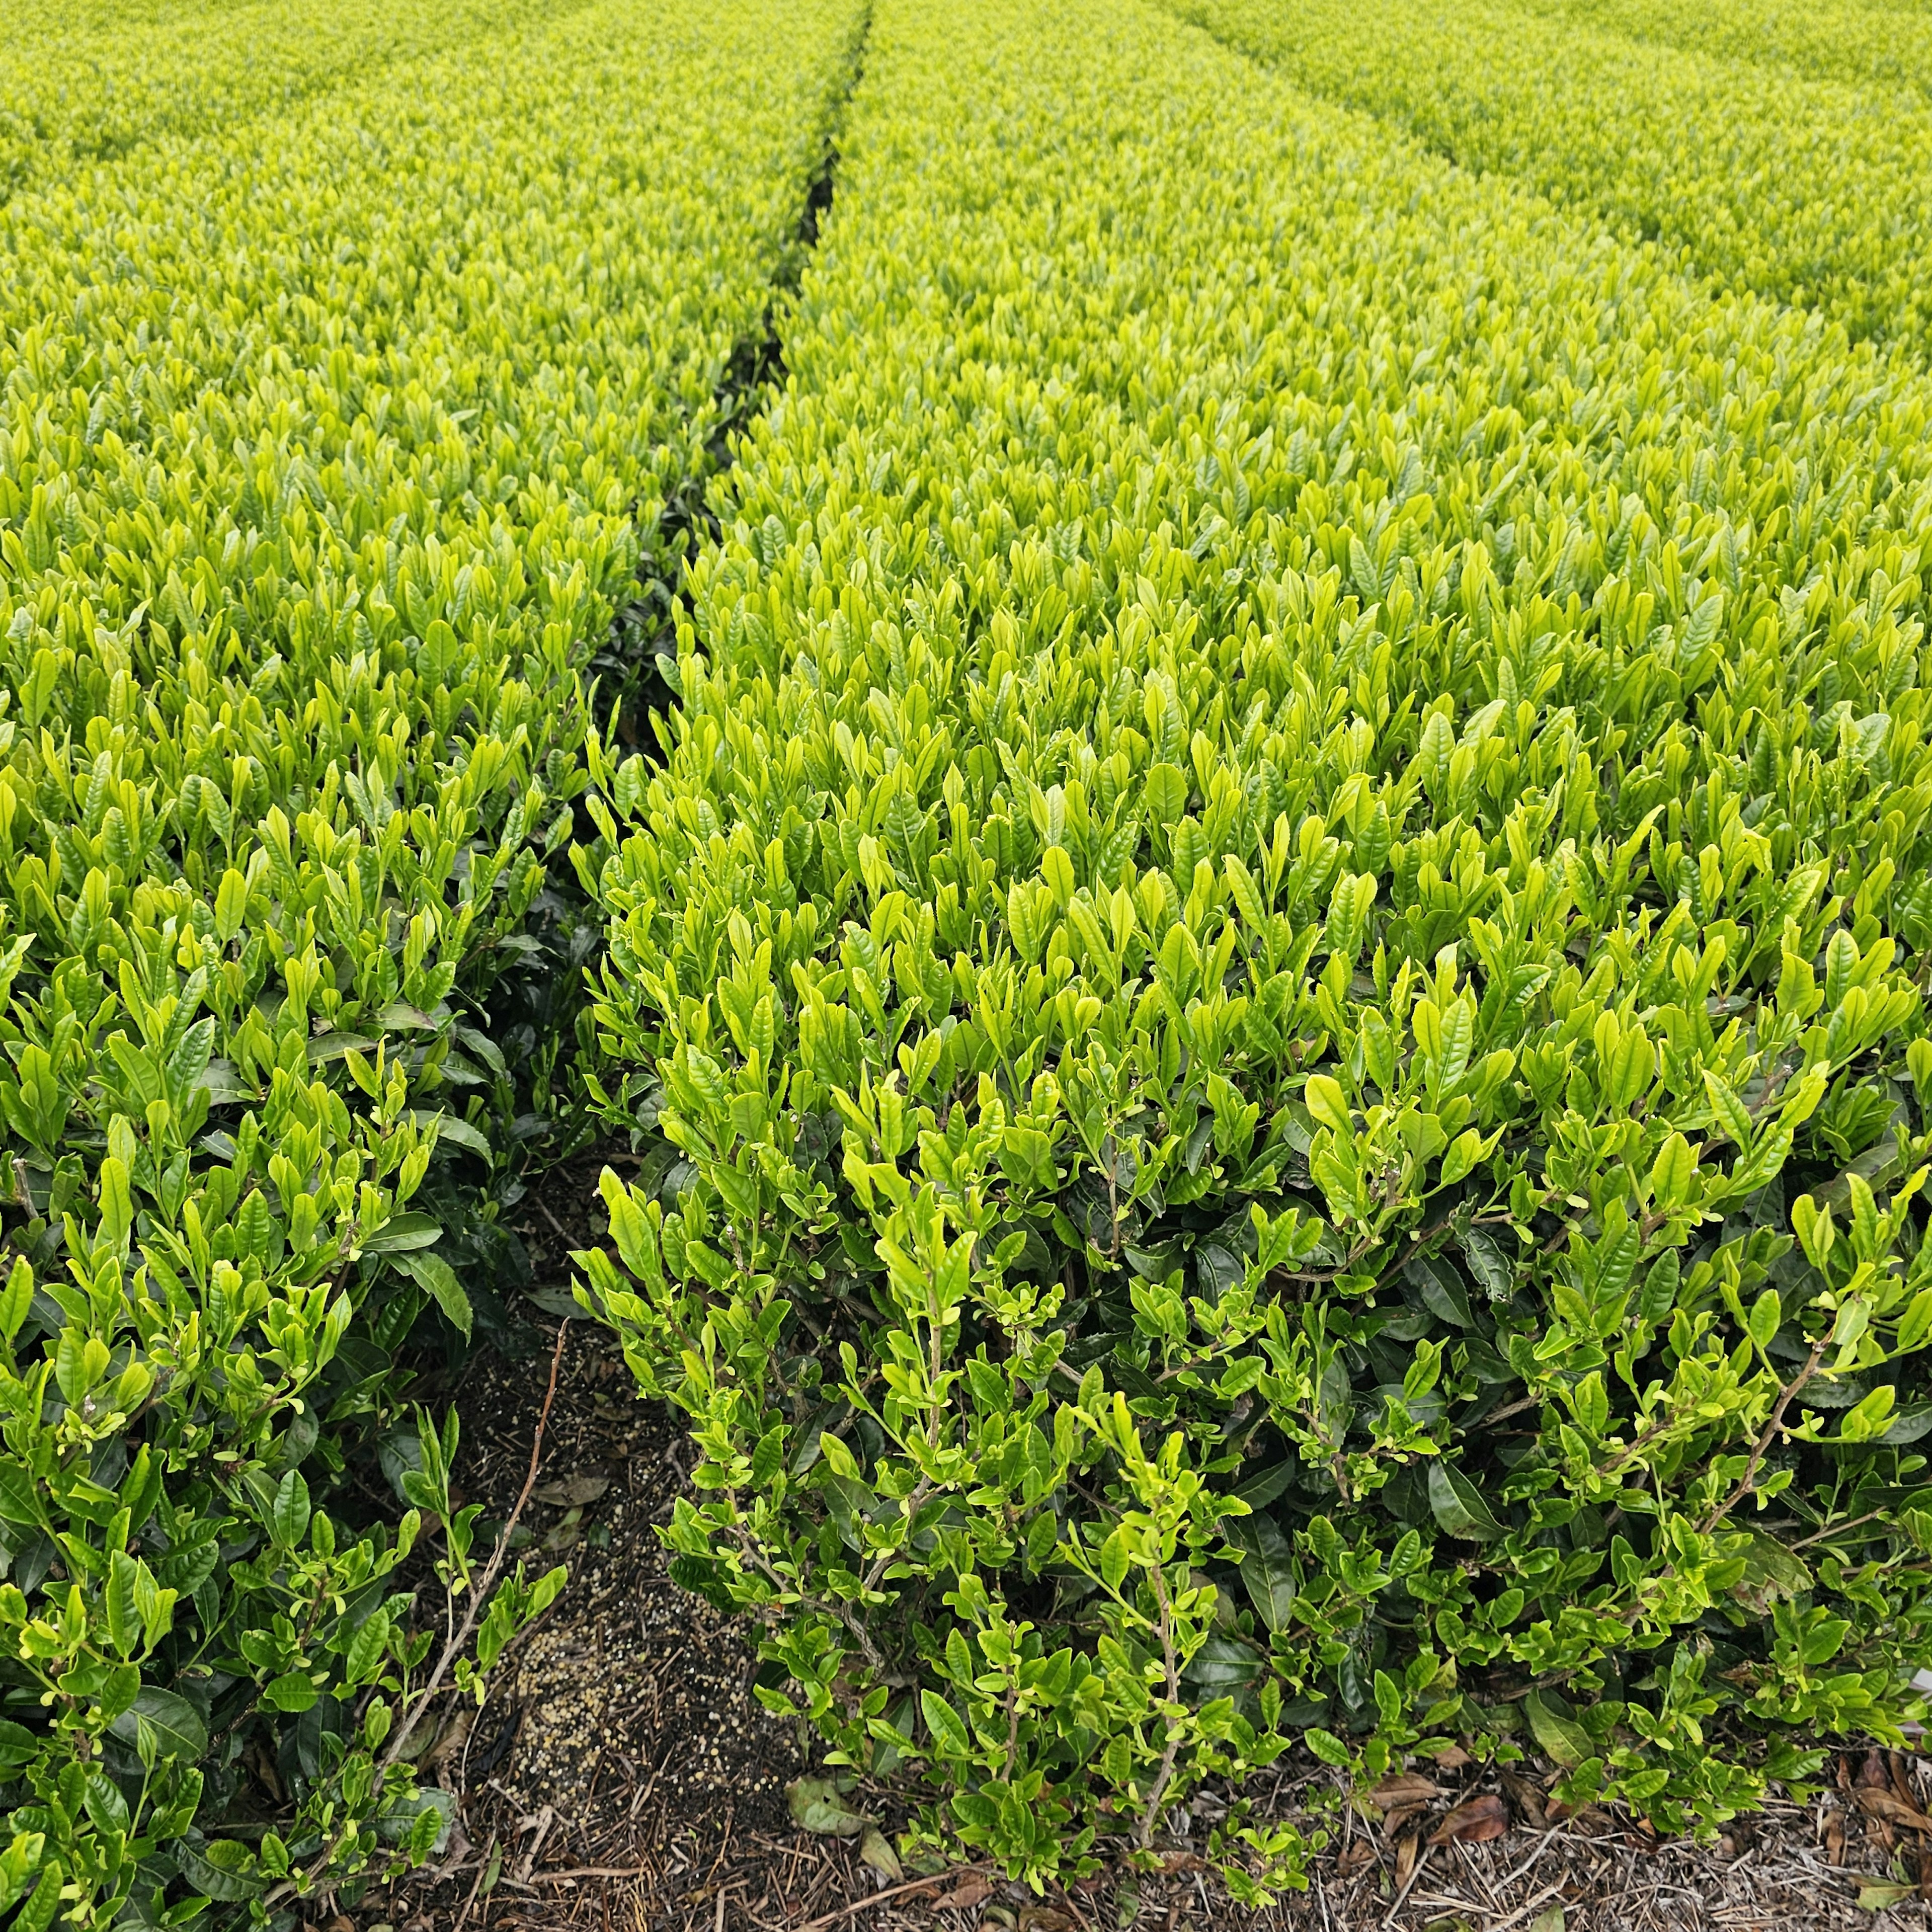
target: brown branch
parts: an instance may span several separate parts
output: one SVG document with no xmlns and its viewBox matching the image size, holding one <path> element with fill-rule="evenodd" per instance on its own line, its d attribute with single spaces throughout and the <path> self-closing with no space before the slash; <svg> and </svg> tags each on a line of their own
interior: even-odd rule
<svg viewBox="0 0 1932 1932">
<path fill-rule="evenodd" d="M 1635 1456 L 1658 1437 L 1666 1431 L 1677 1418 L 1666 1417 L 1647 1427 L 1626 1448 L 1605 1462 L 1596 1466 L 1594 1473 L 1600 1477 L 1612 1474 Z"/>
<path fill-rule="evenodd" d="M 1531 1394 L 1481 1418 L 1482 1424 L 1486 1426 L 1508 1418 L 1528 1409 L 1542 1407 L 1548 1399 L 1543 1394 Z"/>
<path fill-rule="evenodd" d="M 376 1766 L 378 1781 L 398 1762 L 415 1722 L 437 1690 L 446 1673 L 465 1648 L 507 1558 L 512 1538 L 532 1492 L 539 1471 L 544 1432 L 554 1399 L 560 1362 L 569 1329 L 567 1319 L 560 1324 L 544 1400 L 534 1432 L 529 1468 L 519 1496 L 500 1534 L 490 1559 L 481 1580 L 472 1588 L 470 1605 L 461 1627 L 445 1646 L 428 1682 L 406 1707 L 406 1718 L 399 1716 L 391 1744 Z"/>
<path fill-rule="evenodd" d="M 578 1881 L 588 1879 L 634 1880 L 649 1875 L 654 1868 L 649 1866 L 622 1868 L 611 1866 L 586 1866 L 533 1873 L 529 1882 L 535 1886 Z"/>
<path fill-rule="evenodd" d="M 1828 1526 L 1788 1546 L 1794 1552 L 1879 1519 L 1888 1513 L 1889 1506 L 1885 1506 L 1844 1522 Z"/>
<path fill-rule="evenodd" d="M 489 1872 L 490 1862 L 496 1851 L 499 1834 L 494 1830 L 478 1865 L 477 1875 L 456 1922 L 454 1932 L 462 1932 Z"/>
<path fill-rule="evenodd" d="M 569 1326 L 568 1321 L 560 1323 L 545 1396 L 535 1430 L 529 1469 L 518 1501 L 500 1532 L 490 1562 L 472 1592 L 470 1606 L 460 1630 L 446 1642 L 428 1684 L 406 1703 L 392 1730 L 389 1746 L 375 1766 L 374 1789 L 380 1795 L 385 1778 L 399 1758 L 417 1722 L 452 1664 L 465 1647 L 478 1622 L 483 1604 L 500 1573 L 514 1532 L 532 1491 L 539 1467 L 545 1429 L 554 1402 L 560 1361 Z M 352 1820 L 347 1820 L 300 1878 L 285 1880 L 262 1901 L 269 1906 L 288 1897 L 302 1895 L 326 1870 L 330 1861 L 355 1826 Z"/>
<path fill-rule="evenodd" d="M 1819 1338 L 1802 1369 L 1790 1382 L 1784 1386 L 1768 1422 L 1754 1448 L 1742 1477 L 1730 1495 L 1714 1508 L 1699 1526 L 1698 1534 L 1708 1534 L 1754 1490 L 1757 1473 L 1776 1436 L 1780 1432 L 1788 1406 L 1818 1371 L 1836 1324 Z"/>
<path fill-rule="evenodd" d="M 1147 1848 L 1177 1760 L 1182 1733 L 1181 1726 L 1170 1718 L 1166 1747 L 1159 1774 L 1144 1810 L 1138 1832 L 1138 1844 L 1143 1850 Z M 1168 1701 L 1172 1704 L 1180 1702 L 1178 1664 L 1173 1646 L 1172 1612 L 1165 1582 L 1164 1569 L 1156 1550 L 1156 1561 L 1151 1574 L 1161 1615 L 1160 1634 L 1167 1682 Z"/>
<path fill-rule="evenodd" d="M 798 1928 L 798 1932 L 828 1932 L 830 1928 L 870 1908 L 908 1893 L 930 1889 L 981 1873 L 985 1868 L 979 1864 L 951 1868 L 942 1873 L 909 1880 L 874 1892 L 812 1920 Z"/>
</svg>

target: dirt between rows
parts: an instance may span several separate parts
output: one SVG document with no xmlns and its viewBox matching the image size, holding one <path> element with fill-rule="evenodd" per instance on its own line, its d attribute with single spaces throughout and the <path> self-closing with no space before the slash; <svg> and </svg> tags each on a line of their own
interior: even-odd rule
<svg viewBox="0 0 1932 1932">
<path fill-rule="evenodd" d="M 1833 1758 L 1834 1789 L 1806 1806 L 1784 1802 L 1735 1824 L 1716 1846 L 1660 1841 L 1624 1817 L 1598 1809 L 1553 1820 L 1544 1807 L 1550 1778 L 1427 1765 L 1351 1805 L 1328 1771 L 1306 1760 L 1248 1787 L 1264 1812 L 1327 1822 L 1331 1840 L 1312 1864 L 1310 1889 L 1251 1916 L 1220 1893 L 1201 1856 L 1221 1801 L 1204 1792 L 1177 1819 L 1160 1873 L 1107 1872 L 1086 1886 L 1042 1897 L 968 1869 L 896 1889 L 860 1860 L 852 1840 L 806 1834 L 790 1821 L 785 1786 L 811 1768 L 803 1739 L 764 1712 L 750 1692 L 754 1658 L 744 1630 L 671 1582 L 656 1530 L 686 1483 L 691 1448 L 671 1414 L 638 1398 L 620 1353 L 598 1325 L 568 1322 L 537 1484 L 524 1520 L 532 1567 L 568 1562 L 569 1587 L 499 1668 L 488 1706 L 437 1742 L 428 1775 L 454 1793 L 460 1824 L 441 1862 L 312 1919 L 313 1932 L 899 1932 L 933 1927 L 952 1932 L 1199 1932 L 1224 1925 L 1269 1932 L 1663 1932 L 1670 1928 L 1779 1928 L 1924 1925 L 1932 1889 L 1932 1771 L 1924 1759 L 1857 1749 Z M 479 1354 L 455 1383 L 464 1432 L 459 1485 L 491 1521 L 507 1516 L 526 1478 L 558 1322 L 550 1313 L 525 1352 Z M 566 1165 L 525 1202 L 524 1234 L 541 1292 L 568 1283 L 569 1252 L 599 1238 L 595 1156 Z M 919 1792 L 860 1789 L 853 1798 L 890 1833 L 906 1822 Z"/>
</svg>

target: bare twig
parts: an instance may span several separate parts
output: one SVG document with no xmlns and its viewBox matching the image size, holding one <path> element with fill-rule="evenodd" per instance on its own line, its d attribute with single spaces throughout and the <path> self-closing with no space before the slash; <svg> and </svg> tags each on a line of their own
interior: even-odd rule
<svg viewBox="0 0 1932 1932">
<path fill-rule="evenodd" d="M 461 1932 L 474 1906 L 489 1869 L 490 1860 L 495 1851 L 499 1834 L 493 1829 L 482 1858 L 479 1862 L 476 1877 L 456 1921 L 453 1932 Z"/>
<path fill-rule="evenodd" d="M 500 1533 L 484 1574 L 471 1589 L 470 1606 L 462 1624 L 446 1644 L 427 1684 L 416 1695 L 394 1729 L 392 1743 L 377 1765 L 378 1781 L 398 1761 L 416 1720 L 440 1688 L 446 1674 L 466 1646 L 507 1558 L 512 1537 L 535 1486 L 540 1466 L 544 1433 L 554 1400 L 561 1358 L 569 1330 L 568 1322 L 560 1324 L 544 1400 L 534 1432 L 530 1464 L 522 1490 Z"/>
<path fill-rule="evenodd" d="M 828 1929 L 874 1906 L 910 1892 L 933 1889 L 980 1872 L 984 1868 L 971 1865 L 952 1868 L 944 1873 L 909 1880 L 850 1902 L 800 1927 L 797 1932 L 828 1932 Z"/>
<path fill-rule="evenodd" d="M 466 1646 L 480 1617 L 482 1608 L 502 1570 L 514 1532 L 535 1486 L 548 1420 L 554 1403 L 560 1362 L 569 1325 L 560 1324 L 545 1396 L 534 1433 L 529 1470 L 515 1505 L 500 1532 L 489 1564 L 472 1590 L 468 1612 L 460 1629 L 447 1641 L 428 1683 L 406 1704 L 392 1730 L 390 1744 L 375 1767 L 373 1788 L 380 1793 L 386 1776 L 398 1761 L 416 1724 L 454 1660 Z M 271 1907 L 288 1897 L 302 1895 L 320 1879 L 354 1823 L 347 1820 L 300 1877 L 285 1880 L 262 1902 Z"/>
<path fill-rule="evenodd" d="M 1791 1402 L 1817 1372 L 1835 1327 L 1820 1336 L 1801 1371 L 1782 1388 L 1774 1409 L 1751 1453 L 1743 1475 L 1730 1496 L 1713 1509 L 1699 1526 L 1699 1534 L 1708 1534 L 1754 1490 L 1757 1472 L 1783 1424 L 1784 1416 Z"/>
<path fill-rule="evenodd" d="M 535 1886 L 592 1879 L 632 1880 L 650 1875 L 651 1867 L 622 1868 L 608 1866 L 587 1866 L 532 1873 L 530 1882 Z"/>
<path fill-rule="evenodd" d="M 1489 1929 L 1489 1932 L 1507 1932 L 1522 1922 L 1538 1907 L 1562 1891 L 1564 1884 L 1559 1880 L 1547 1886 L 1511 1914 Z"/>
<path fill-rule="evenodd" d="M 1864 1514 L 1844 1522 L 1830 1525 L 1788 1546 L 1793 1551 L 1802 1549 L 1822 1540 L 1877 1520 L 1889 1513 L 1889 1505 Z"/>
<path fill-rule="evenodd" d="M 1182 1735 L 1181 1726 L 1170 1718 L 1162 1760 L 1138 1827 L 1138 1843 L 1143 1850 L 1148 1846 L 1174 1768 Z M 1172 1612 L 1165 1583 L 1163 1569 L 1157 1552 L 1151 1574 L 1161 1614 L 1160 1634 L 1166 1672 L 1168 1700 L 1170 1705 L 1178 1703 L 1180 1692 L 1177 1658 L 1174 1646 Z"/>
</svg>

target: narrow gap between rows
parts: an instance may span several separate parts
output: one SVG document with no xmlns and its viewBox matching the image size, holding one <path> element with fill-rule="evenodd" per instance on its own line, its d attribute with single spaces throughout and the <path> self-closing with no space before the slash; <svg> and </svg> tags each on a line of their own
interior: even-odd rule
<svg viewBox="0 0 1932 1932">
<path fill-rule="evenodd" d="M 868 0 L 854 23 L 822 109 L 817 147 L 797 216 L 778 255 L 756 327 L 734 344 L 712 392 L 712 430 L 695 464 L 665 490 L 662 510 L 645 537 L 632 596 L 619 608 L 587 668 L 593 723 L 617 755 L 660 755 L 652 718 L 679 703 L 675 643 L 680 618 L 692 614 L 686 570 L 700 545 L 722 535 L 706 496 L 710 484 L 733 466 L 734 441 L 753 424 L 788 373 L 781 328 L 793 309 L 806 267 L 835 199 L 842 138 L 851 99 L 862 76 L 873 15 Z M 532 1067 L 548 1042 L 557 1060 L 520 1093 L 515 1135 L 524 1152 L 517 1172 L 493 1190 L 497 1208 L 512 1208 L 580 1148 L 582 1124 L 554 1110 L 587 980 L 605 949 L 604 920 L 560 855 L 529 914 L 528 934 L 537 944 L 522 969 L 505 975 L 494 992 L 482 1028 L 520 1070 Z M 505 1240 L 488 1210 L 451 1185 L 430 1205 L 472 1251 L 478 1318 L 500 1346 L 522 1354 L 530 1346 L 511 1310 L 531 1297 L 546 1315 L 574 1312 L 566 1288 L 535 1282 L 520 1246 Z M 598 834 L 580 800 L 574 836 L 587 846 Z"/>
<path fill-rule="evenodd" d="M 592 662 L 592 675 L 601 680 L 598 722 L 613 746 L 655 756 L 651 713 L 668 710 L 677 701 L 675 640 L 679 615 L 690 614 L 685 568 L 701 542 L 718 538 L 722 528 L 706 499 L 710 483 L 733 467 L 733 442 L 754 422 L 788 372 L 780 326 L 797 295 L 804 270 L 834 200 L 842 133 L 853 94 L 862 77 L 873 10 L 868 3 L 858 16 L 824 112 L 819 148 L 796 220 L 772 277 L 758 329 L 736 341 L 713 392 L 713 428 L 699 464 L 666 491 L 664 508 L 639 566 L 637 594 L 615 614 L 608 639 Z"/>
</svg>

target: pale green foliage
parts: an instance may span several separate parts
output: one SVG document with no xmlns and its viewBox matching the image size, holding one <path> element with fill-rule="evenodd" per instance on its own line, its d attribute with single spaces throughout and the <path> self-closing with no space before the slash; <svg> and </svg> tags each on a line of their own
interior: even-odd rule
<svg viewBox="0 0 1932 1932">
<path fill-rule="evenodd" d="M 380 68 L 520 25 L 532 27 L 578 10 L 584 0 L 246 0 L 246 4 L 187 4 L 152 0 L 144 7 L 8 7 L 0 56 L 0 202 L 33 182 L 56 182 L 118 160 L 142 143 L 264 116 L 260 139 L 272 140 L 276 118 L 306 97 L 366 82 Z"/>
<path fill-rule="evenodd" d="M 892 0 L 878 8 L 830 226 L 784 332 L 790 377 L 715 499 L 724 534 L 697 560 L 662 762 L 592 750 L 601 842 L 582 862 L 611 920 L 596 1011 L 607 1116 L 635 1135 L 641 1172 L 604 1183 L 616 1253 L 586 1255 L 584 1299 L 616 1328 L 642 1384 L 684 1407 L 702 1458 L 668 1532 L 681 1579 L 764 1619 L 766 1701 L 808 1717 L 853 1766 L 925 1765 L 944 1793 L 922 1826 L 1037 1883 L 1154 1837 L 1190 1790 L 1307 1746 L 1370 1776 L 1436 1743 L 1555 1757 L 1571 1799 L 1612 1794 L 1670 1826 L 1712 1825 L 1815 1765 L 1819 1731 L 1900 1736 L 1927 1642 L 1928 1252 L 1922 1244 L 1932 1070 L 1912 964 L 1932 940 L 1932 790 L 1921 551 L 1932 526 L 1926 390 L 1763 302 L 1714 298 L 1661 263 L 1318 104 L 1151 6 L 984 0 L 940 10 Z M 1216 1843 L 1246 1896 L 1293 1880 L 1300 1846 L 1233 1815 Z"/>
<path fill-rule="evenodd" d="M 0 1856 L 0 1906 L 27 1928 L 265 1912 L 434 1847 L 448 1825 L 390 1732 L 422 1685 L 444 1605 L 420 1617 L 395 1568 L 425 1523 L 458 1625 L 479 1574 L 474 1508 L 451 1503 L 454 1427 L 400 1414 L 392 1355 L 431 1305 L 466 1333 L 472 1308 L 444 1227 L 420 1208 L 438 1146 L 493 1162 L 512 1082 L 484 1004 L 509 972 L 559 974 L 526 926 L 583 784 L 584 664 L 622 597 L 668 490 L 704 467 L 722 368 L 759 320 L 818 144 L 850 16 L 784 0 L 700 20 L 637 0 L 612 0 L 502 38 L 452 20 L 460 50 L 367 74 L 274 122 L 146 147 L 107 171 L 16 196 L 0 227 L 0 979 L 9 1260 L 0 1327 L 0 1783 L 11 1843 Z M 561 1580 L 506 1577 L 446 1683 L 467 1694 Z M 382 1425 L 401 1522 L 349 1528 L 340 1472 Z M 281 1808 L 243 1836 L 224 1828 L 250 1754 L 278 1764 Z M 541 1091 L 557 1041 L 534 1042 L 516 1078 Z M 667 64 L 706 108 L 661 111 Z M 238 15 L 171 16 L 190 40 Z"/>
<path fill-rule="evenodd" d="M 1902 345 L 1922 359 L 1932 344 L 1932 310 L 1922 264 L 1932 251 L 1932 104 L 1917 94 L 1760 65 L 1706 47 L 1641 43 L 1578 18 L 1549 18 L 1499 0 L 1172 0 L 1179 12 L 1314 92 L 1372 111 L 1472 170 L 1501 172 L 1580 212 L 1600 216 L 1627 239 L 1655 239 L 1673 260 L 1733 286 L 1815 308 L 1852 336 Z M 1874 42 L 1886 34 L 1887 10 L 1869 15 Z"/>
<path fill-rule="evenodd" d="M 1922 94 L 1932 93 L 1932 15 L 1920 5 L 1888 5 L 1878 0 L 1825 0 L 1799 8 L 1781 0 L 1520 0 L 1525 10 L 1581 27 L 1815 77 L 1824 76 Z"/>
</svg>

